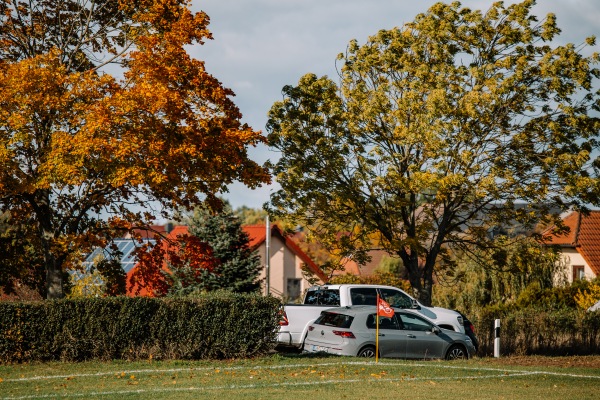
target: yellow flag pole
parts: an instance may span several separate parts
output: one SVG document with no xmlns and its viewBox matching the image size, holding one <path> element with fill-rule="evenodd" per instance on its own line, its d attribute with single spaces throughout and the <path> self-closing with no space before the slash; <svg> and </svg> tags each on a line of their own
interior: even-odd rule
<svg viewBox="0 0 600 400">
<path fill-rule="evenodd" d="M 376 363 L 378 363 L 378 357 L 379 337 L 379 294 L 377 294 L 376 317 L 376 353 L 375 355 Z"/>
</svg>

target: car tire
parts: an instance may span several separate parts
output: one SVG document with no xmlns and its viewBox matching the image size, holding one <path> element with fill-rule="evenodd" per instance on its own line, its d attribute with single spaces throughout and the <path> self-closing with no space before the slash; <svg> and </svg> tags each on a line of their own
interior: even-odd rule
<svg viewBox="0 0 600 400">
<path fill-rule="evenodd" d="M 468 359 L 468 354 L 464 347 L 459 345 L 452 345 L 446 354 L 446 360 L 459 360 Z"/>
<path fill-rule="evenodd" d="M 374 346 L 365 346 L 359 351 L 357 355 L 358 357 L 371 358 L 375 357 L 376 351 L 376 350 Z"/>
</svg>

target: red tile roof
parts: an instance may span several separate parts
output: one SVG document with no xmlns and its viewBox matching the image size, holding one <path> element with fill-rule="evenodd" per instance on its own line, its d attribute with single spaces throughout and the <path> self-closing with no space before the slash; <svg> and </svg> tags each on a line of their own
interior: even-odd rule
<svg viewBox="0 0 600 400">
<path fill-rule="evenodd" d="M 582 256 L 596 275 L 600 277 L 600 211 L 590 211 L 589 215 L 584 215 L 578 212 L 572 212 L 562 219 L 564 223 L 570 230 L 569 233 L 562 235 L 550 235 L 550 239 L 546 243 L 563 246 L 574 247 Z"/>
<path fill-rule="evenodd" d="M 142 229 L 138 228 L 134 229 L 134 235 L 138 235 L 142 238 L 153 238 L 157 235 L 164 236 L 167 232 L 166 226 L 162 225 L 152 225 L 147 228 Z M 130 238 L 131 235 L 126 236 Z"/>
<path fill-rule="evenodd" d="M 250 247 L 255 248 L 257 247 L 266 240 L 266 225 L 244 225 L 243 228 L 244 232 L 248 235 L 250 240 L 249 243 Z"/>
</svg>

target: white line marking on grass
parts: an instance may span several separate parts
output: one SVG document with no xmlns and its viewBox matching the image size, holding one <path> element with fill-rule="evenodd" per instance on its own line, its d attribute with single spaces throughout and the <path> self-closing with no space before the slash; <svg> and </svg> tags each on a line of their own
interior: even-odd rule
<svg viewBox="0 0 600 400">
<path fill-rule="evenodd" d="M 17 382 L 43 380 L 89 377 L 95 377 L 137 374 L 169 373 L 199 371 L 233 371 L 250 369 L 255 370 L 269 370 L 310 367 L 317 367 L 353 365 L 360 365 L 381 367 L 384 366 L 398 366 L 436 368 L 447 369 L 455 369 L 471 371 L 484 371 L 510 373 L 535 374 L 541 374 L 580 378 L 600 379 L 600 375 L 586 375 L 541 371 L 532 371 L 516 369 L 508 369 L 446 365 L 431 363 L 422 364 L 418 363 L 396 362 L 386 362 L 376 363 L 372 361 L 358 361 L 354 362 L 337 362 L 310 364 L 298 364 L 267 366 L 250 366 L 228 367 L 199 367 L 156 369 L 120 370 L 109 372 L 105 372 L 63 375 L 50 375 L 3 379 L 4 382 Z"/>
<path fill-rule="evenodd" d="M 166 393 L 187 392 L 200 391 L 231 390 L 252 389 L 286 387 L 312 386 L 321 385 L 366 382 L 372 383 L 381 382 L 411 381 L 431 381 L 460 380 L 467 379 L 469 380 L 480 379 L 504 378 L 513 376 L 518 377 L 518 376 L 533 375 L 528 372 L 517 372 L 512 374 L 486 375 L 465 376 L 455 377 L 408 377 L 396 378 L 338 379 L 319 381 L 289 382 L 266 384 L 226 385 L 201 387 L 142 389 L 134 390 L 112 391 L 82 393 L 47 395 L 30 395 L 11 397 L 5 397 L 1 400 L 19 400 L 34 399 L 57 398 L 74 398 L 104 396 L 115 395 L 138 394 L 149 393 Z"/>
<path fill-rule="evenodd" d="M 59 379 L 86 377 L 95 377 L 119 375 L 122 373 L 128 375 L 133 374 L 172 373 L 179 372 L 202 371 L 213 371 L 217 370 L 224 371 L 233 371 L 249 369 L 256 370 L 260 370 L 265 369 L 267 370 L 274 369 L 295 368 L 321 366 L 344 365 L 344 364 L 351 365 L 355 363 L 350 363 L 335 363 L 313 364 L 300 364 L 269 366 L 250 366 L 228 367 L 197 367 L 179 368 L 157 369 L 122 370 L 117 370 L 110 372 L 87 373 L 63 375 L 47 375 L 16 378 L 7 378 L 2 381 L 7 382 L 11 382 L 44 380 Z M 370 364 L 368 362 L 364 363 L 356 363 L 357 365 Z"/>
<path fill-rule="evenodd" d="M 509 373 L 520 372 L 526 374 L 548 375 L 570 377 L 577 378 L 581 378 L 600 379 L 600 375 L 586 375 L 567 373 L 556 372 L 542 371 L 535 371 L 516 369 L 502 369 L 496 368 L 474 367 L 459 366 L 445 365 L 434 365 L 434 367 L 445 369 L 457 369 L 475 371 L 486 371 L 509 372 Z M 400 364 L 403 365 L 411 365 L 421 367 L 426 367 L 431 368 L 432 364 Z M 389 364 L 392 365 L 397 365 L 395 364 Z"/>
</svg>

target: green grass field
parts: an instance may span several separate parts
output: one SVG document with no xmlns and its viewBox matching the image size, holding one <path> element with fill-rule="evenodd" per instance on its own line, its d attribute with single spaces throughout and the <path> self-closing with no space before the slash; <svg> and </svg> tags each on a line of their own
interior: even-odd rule
<svg viewBox="0 0 600 400">
<path fill-rule="evenodd" d="M 304 355 L 276 354 L 252 360 L 179 362 L 103 362 L 0 365 L 0 399 L 45 399 L 49 398 L 132 399 L 280 399 L 445 399 L 598 399 L 600 395 L 600 368 L 568 366 L 568 359 L 562 367 L 560 360 L 545 364 L 543 358 L 537 365 L 517 366 L 497 360 L 483 358 L 460 362 L 428 361 L 381 360 L 377 363 L 356 358 L 328 357 L 312 357 Z"/>
</svg>

